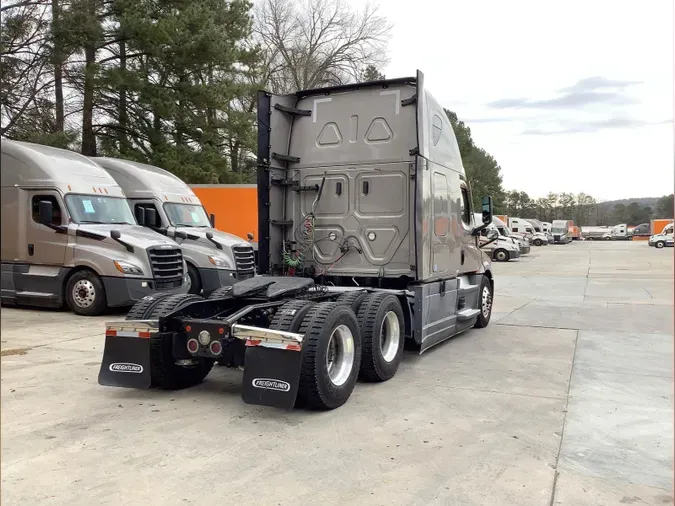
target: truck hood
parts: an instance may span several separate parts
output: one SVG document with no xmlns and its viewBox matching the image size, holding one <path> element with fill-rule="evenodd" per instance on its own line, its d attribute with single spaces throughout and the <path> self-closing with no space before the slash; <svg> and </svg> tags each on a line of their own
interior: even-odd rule
<svg viewBox="0 0 675 506">
<path fill-rule="evenodd" d="M 178 231 L 186 233 L 199 238 L 197 242 L 207 245 L 214 246 L 213 243 L 206 238 L 206 234 L 210 232 L 213 236 L 213 239 L 222 245 L 230 248 L 234 246 L 251 246 L 251 244 L 245 240 L 236 236 L 216 229 L 210 228 L 180 227 L 176 227 Z"/>
<path fill-rule="evenodd" d="M 103 236 L 110 242 L 114 242 L 109 233 L 113 230 L 119 231 L 121 235 L 120 239 L 131 246 L 145 250 L 150 247 L 165 245 L 169 245 L 174 247 L 178 247 L 177 243 L 171 239 L 146 227 L 136 225 L 114 224 L 78 224 L 75 229 L 81 233 L 89 233 L 94 235 Z"/>
</svg>

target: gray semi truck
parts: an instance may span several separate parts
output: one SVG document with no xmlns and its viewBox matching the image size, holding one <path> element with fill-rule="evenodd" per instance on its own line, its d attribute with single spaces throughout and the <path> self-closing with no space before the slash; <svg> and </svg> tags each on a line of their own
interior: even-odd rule
<svg viewBox="0 0 675 506">
<path fill-rule="evenodd" d="M 123 190 L 140 224 L 166 235 L 180 244 L 186 261 L 189 278 L 189 293 L 208 296 L 218 288 L 230 286 L 236 281 L 255 276 L 254 248 L 244 240 L 216 229 L 213 215 L 209 216 L 192 189 L 176 176 L 165 170 L 151 165 L 120 159 L 98 157 L 93 159 L 111 175 Z"/>
<path fill-rule="evenodd" d="M 124 322 L 108 323 L 99 384 L 135 388 L 183 388 L 202 382 L 215 362 L 243 368 L 242 399 L 247 403 L 285 408 L 336 409 L 348 400 L 359 377 L 367 381 L 387 381 L 396 374 L 407 338 L 423 352 L 458 333 L 487 326 L 491 316 L 494 285 L 490 258 L 479 248 L 479 236 L 492 220 L 492 198 L 483 197 L 480 224 L 473 222 L 471 195 L 454 132 L 441 105 L 427 92 L 421 71 L 414 77 L 302 91 L 281 96 L 259 91 L 257 102 L 258 128 L 259 276 L 240 281 L 205 300 L 195 295 L 152 297 L 135 304 Z"/>
<path fill-rule="evenodd" d="M 2 209 L 1 217 L 2 271 L 1 283 L 3 304 L 21 304 L 46 307 L 61 307 L 66 303 L 74 313 L 85 315 L 99 315 L 108 307 L 126 307 L 152 293 L 173 294 L 185 293 L 188 287 L 186 266 L 180 247 L 172 240 L 137 224 L 121 188 L 100 166 L 86 157 L 70 151 L 34 144 L 2 139 L 1 167 Z"/>
</svg>

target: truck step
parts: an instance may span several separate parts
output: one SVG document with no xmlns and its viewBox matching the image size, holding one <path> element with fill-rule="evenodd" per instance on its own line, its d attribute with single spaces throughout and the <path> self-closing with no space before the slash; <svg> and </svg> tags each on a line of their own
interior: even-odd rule
<svg viewBox="0 0 675 506">
<path fill-rule="evenodd" d="M 457 320 L 460 321 L 466 321 L 476 317 L 480 312 L 480 310 L 476 309 L 467 308 L 462 310 L 457 313 Z"/>
</svg>

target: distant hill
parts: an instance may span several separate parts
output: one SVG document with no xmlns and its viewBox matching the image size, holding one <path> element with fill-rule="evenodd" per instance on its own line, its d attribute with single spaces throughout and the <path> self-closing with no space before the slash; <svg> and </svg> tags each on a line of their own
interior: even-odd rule
<svg viewBox="0 0 675 506">
<path fill-rule="evenodd" d="M 616 204 L 622 204 L 626 206 L 634 202 L 643 207 L 651 207 L 654 209 L 659 198 L 660 197 L 643 197 L 639 198 L 632 198 L 615 200 L 599 202 L 598 205 L 609 209 L 613 208 Z"/>
</svg>

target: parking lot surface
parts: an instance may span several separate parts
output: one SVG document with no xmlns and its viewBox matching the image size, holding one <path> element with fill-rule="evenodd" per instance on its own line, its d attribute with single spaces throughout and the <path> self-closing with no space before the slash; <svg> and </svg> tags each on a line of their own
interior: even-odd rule
<svg viewBox="0 0 675 506">
<path fill-rule="evenodd" d="M 79 317 L 67 312 L 2 308 L 2 504 L 13 504 L 226 504 L 249 505 L 341 504 L 380 505 L 566 505 L 673 504 L 673 250 L 656 250 L 643 243 L 576 242 L 537 248 L 517 261 L 494 264 L 496 292 L 492 322 L 484 331 L 471 330 L 420 355 L 408 350 L 397 375 L 385 384 L 358 384 L 348 403 L 332 412 L 283 411 L 244 404 L 239 397 L 241 373 L 217 366 L 201 386 L 177 392 L 125 390 L 98 386 L 97 375 L 103 349 L 104 321 L 124 318 L 120 314 L 98 318 Z"/>
</svg>

